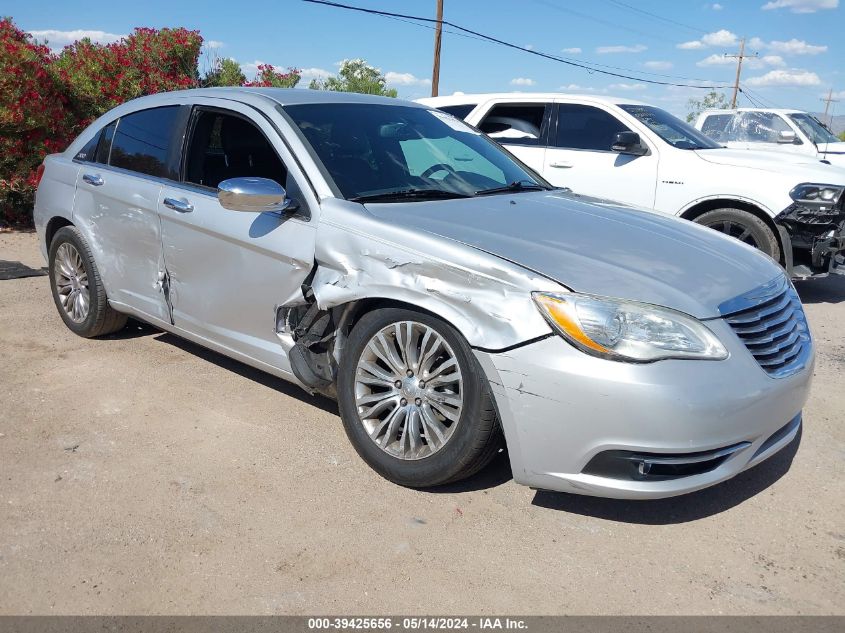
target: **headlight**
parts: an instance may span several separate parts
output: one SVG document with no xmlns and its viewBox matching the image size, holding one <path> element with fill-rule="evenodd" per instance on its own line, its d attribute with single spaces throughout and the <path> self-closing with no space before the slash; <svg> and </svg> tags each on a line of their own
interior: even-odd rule
<svg viewBox="0 0 845 633">
<path fill-rule="evenodd" d="M 837 185 L 822 184 L 804 183 L 797 186 L 790 191 L 790 196 L 794 201 L 836 205 L 842 196 L 845 186 Z"/>
<path fill-rule="evenodd" d="M 674 310 L 653 305 L 622 300 L 571 293 L 555 293 L 535 292 L 532 296 L 540 311 L 553 328 L 576 347 L 588 354 L 620 361 L 647 362 L 670 358 L 721 360 L 728 357 L 727 350 L 711 331 L 699 320 Z"/>
</svg>

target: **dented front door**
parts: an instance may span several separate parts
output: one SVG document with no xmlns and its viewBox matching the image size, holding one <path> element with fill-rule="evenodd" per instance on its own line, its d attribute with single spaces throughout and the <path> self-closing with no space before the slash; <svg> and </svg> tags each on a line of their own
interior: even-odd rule
<svg viewBox="0 0 845 633">
<path fill-rule="evenodd" d="M 290 367 L 274 329 L 276 306 L 302 300 L 300 287 L 313 266 L 316 222 L 310 219 L 308 201 L 300 194 L 296 177 L 289 173 L 283 184 L 301 205 L 298 213 L 259 213 L 230 211 L 222 207 L 217 198 L 216 189 L 184 183 L 164 184 L 160 195 L 159 210 L 162 227 L 162 239 L 173 322 L 176 327 L 212 343 L 284 371 Z M 261 118 L 252 116 L 248 108 L 232 104 L 229 108 L 258 127 L 268 140 L 279 137 L 271 125 Z M 273 145 L 285 165 L 293 163 L 284 148 Z M 216 108 L 215 112 L 229 113 Z"/>
</svg>

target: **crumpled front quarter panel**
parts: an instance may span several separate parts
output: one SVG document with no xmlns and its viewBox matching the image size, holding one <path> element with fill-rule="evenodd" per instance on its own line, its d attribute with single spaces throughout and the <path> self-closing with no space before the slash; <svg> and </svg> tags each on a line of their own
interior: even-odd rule
<svg viewBox="0 0 845 633">
<path fill-rule="evenodd" d="M 417 306 L 440 316 L 459 330 L 471 346 L 493 350 L 502 349 L 550 334 L 550 328 L 534 305 L 530 295 L 532 290 L 563 291 L 563 286 L 507 261 L 453 241 L 423 232 L 397 226 L 371 216 L 361 205 L 336 199 L 328 199 L 323 202 L 316 246 L 317 269 L 312 286 L 318 305 L 324 309 L 367 298 L 389 299 Z"/>
</svg>

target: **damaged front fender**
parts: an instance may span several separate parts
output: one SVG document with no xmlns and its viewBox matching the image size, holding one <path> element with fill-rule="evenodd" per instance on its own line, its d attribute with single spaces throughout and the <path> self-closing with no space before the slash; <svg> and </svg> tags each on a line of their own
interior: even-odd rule
<svg viewBox="0 0 845 633">
<path fill-rule="evenodd" d="M 414 305 L 438 315 L 460 331 L 471 346 L 489 350 L 503 349 L 549 334 L 550 328 L 531 302 L 530 293 L 534 290 L 562 291 L 563 287 L 559 284 L 500 258 L 452 240 L 424 232 L 396 226 L 374 217 L 358 204 L 336 199 L 326 199 L 322 206 L 315 253 L 316 270 L 310 285 L 317 304 L 323 311 L 362 299 L 387 299 Z"/>
</svg>

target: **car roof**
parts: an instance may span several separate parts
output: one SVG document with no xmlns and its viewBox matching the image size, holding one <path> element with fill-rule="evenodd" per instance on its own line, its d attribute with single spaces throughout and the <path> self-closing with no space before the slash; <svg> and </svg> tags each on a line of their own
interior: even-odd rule
<svg viewBox="0 0 845 633">
<path fill-rule="evenodd" d="M 133 109 L 154 107 L 159 104 L 170 103 L 175 99 L 189 101 L 193 98 L 204 97 L 218 98 L 248 103 L 253 103 L 270 100 L 281 105 L 290 105 L 336 103 L 357 103 L 402 105 L 420 107 L 420 104 L 391 97 L 347 92 L 290 88 L 240 87 L 222 87 L 218 88 L 200 88 L 159 93 L 142 97 L 130 101 L 123 105 L 131 105 Z"/>
<path fill-rule="evenodd" d="M 628 98 L 589 94 L 582 94 L 559 92 L 535 92 L 506 92 L 502 93 L 458 93 L 451 95 L 417 99 L 416 102 L 435 107 L 465 104 L 476 104 L 491 100 L 502 100 L 517 101 L 521 99 L 541 100 L 570 99 L 594 103 L 600 103 L 616 105 L 624 104 L 639 105 L 651 105 L 645 102 Z"/>
</svg>

